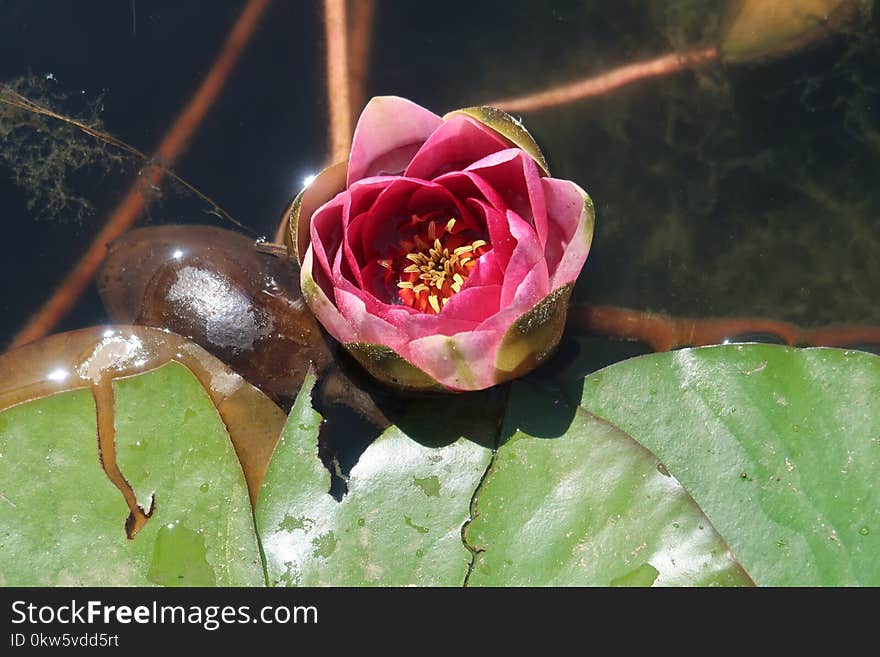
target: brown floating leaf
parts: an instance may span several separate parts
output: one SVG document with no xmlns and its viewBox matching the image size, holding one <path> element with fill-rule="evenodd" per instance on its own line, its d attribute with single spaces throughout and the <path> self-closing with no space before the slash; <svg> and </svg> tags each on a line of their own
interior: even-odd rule
<svg viewBox="0 0 880 657">
<path fill-rule="evenodd" d="M 171 330 L 192 340 L 228 364 L 234 370 L 275 399 L 293 399 L 311 362 L 320 372 L 331 362 L 332 358 L 320 326 L 302 300 L 298 280 L 298 268 L 293 260 L 274 257 L 257 251 L 252 240 L 235 232 L 207 226 L 172 225 L 137 229 L 128 233 L 113 244 L 98 281 L 101 296 L 114 321 L 140 324 Z"/>
</svg>

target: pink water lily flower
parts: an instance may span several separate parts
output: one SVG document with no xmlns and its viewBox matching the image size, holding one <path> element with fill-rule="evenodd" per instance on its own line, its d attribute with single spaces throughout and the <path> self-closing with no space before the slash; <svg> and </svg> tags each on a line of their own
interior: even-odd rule
<svg viewBox="0 0 880 657">
<path fill-rule="evenodd" d="M 373 376 L 386 383 L 410 389 L 480 390 L 529 372 L 550 354 L 562 336 L 569 294 L 589 252 L 595 212 L 588 194 L 573 182 L 549 177 L 545 159 L 527 131 L 513 117 L 493 108 L 468 108 L 441 117 L 408 100 L 397 97 L 375 97 L 367 105 L 358 121 L 348 161 L 326 168 L 294 202 L 289 215 L 288 245 L 300 261 L 303 296 L 320 322 Z"/>
</svg>

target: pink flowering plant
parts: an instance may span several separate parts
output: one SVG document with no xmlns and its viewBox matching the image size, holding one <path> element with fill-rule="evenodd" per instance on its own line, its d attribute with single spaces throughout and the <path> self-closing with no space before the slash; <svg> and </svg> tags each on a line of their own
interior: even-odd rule
<svg viewBox="0 0 880 657">
<path fill-rule="evenodd" d="M 378 380 L 405 389 L 462 391 L 483 389 L 527 373 L 545 359 L 557 345 L 562 334 L 570 291 L 587 258 L 593 232 L 594 210 L 589 195 L 574 182 L 549 177 L 547 163 L 531 136 L 517 120 L 498 110 L 484 107 L 461 109 L 441 117 L 408 100 L 397 97 L 373 97 L 357 122 L 349 159 L 324 170 L 294 202 L 290 212 L 288 246 L 300 262 L 303 296 L 322 325 Z"/>
</svg>

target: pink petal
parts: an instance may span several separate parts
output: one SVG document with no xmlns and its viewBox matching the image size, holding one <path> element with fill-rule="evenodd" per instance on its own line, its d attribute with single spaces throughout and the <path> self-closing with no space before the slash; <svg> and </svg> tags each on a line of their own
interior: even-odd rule
<svg viewBox="0 0 880 657">
<path fill-rule="evenodd" d="M 400 178 L 397 176 L 375 176 L 356 181 L 348 189 L 351 199 L 350 209 L 351 217 L 357 216 L 370 208 L 384 189 Z"/>
<path fill-rule="evenodd" d="M 330 259 L 334 258 L 342 240 L 342 222 L 343 210 L 346 199 L 346 193 L 342 192 L 333 199 L 320 207 L 311 218 L 310 227 L 310 248 L 314 250 L 313 257 L 325 276 L 330 277 L 332 272 Z"/>
<path fill-rule="evenodd" d="M 469 207 L 478 209 L 483 218 L 488 230 L 489 240 L 496 254 L 500 266 L 505 267 L 513 251 L 515 242 L 510 233 L 505 214 L 507 207 L 503 198 L 489 183 L 478 175 L 468 171 L 449 173 L 437 178 L 435 182 L 443 185 L 459 198 L 464 199 Z M 508 151 L 504 151 L 506 158 L 514 155 Z"/>
<path fill-rule="evenodd" d="M 360 341 L 389 347 L 407 360 L 413 362 L 410 346 L 426 335 L 437 338 L 445 338 L 445 332 L 458 327 L 461 335 L 468 335 L 476 326 L 475 322 L 438 321 L 441 316 L 422 313 L 407 314 L 401 306 L 393 309 L 397 313 L 387 319 L 382 317 L 382 313 L 373 305 L 375 299 L 364 299 L 369 296 L 360 290 L 337 286 L 335 290 L 336 302 L 340 313 L 354 330 Z M 406 316 L 406 321 L 400 321 L 401 312 Z"/>
<path fill-rule="evenodd" d="M 508 307 L 524 308 L 529 309 L 545 298 L 550 292 L 549 279 L 545 262 L 542 260 L 535 264 L 522 280 L 515 290 L 514 295 Z"/>
<path fill-rule="evenodd" d="M 353 231 L 349 228 L 353 207 L 371 204 L 388 183 L 396 178 L 376 178 L 354 184 L 350 189 L 338 194 L 331 200 L 316 210 L 310 221 L 309 230 L 310 240 L 315 246 L 315 257 L 323 269 L 330 275 L 331 268 L 330 262 L 334 260 L 338 249 L 343 248 L 347 263 L 347 271 L 351 272 L 353 279 L 357 280 L 360 270 L 358 266 L 358 243 L 352 240 Z"/>
<path fill-rule="evenodd" d="M 348 186 L 360 179 L 380 173 L 396 174 L 401 173 L 418 149 L 443 122 L 441 118 L 411 101 L 398 97 L 386 96 L 372 98 L 361 113 L 354 134 L 349 160 L 347 180 Z"/>
<path fill-rule="evenodd" d="M 478 199 L 483 200 L 496 209 L 503 210 L 506 206 L 500 195 L 488 183 L 472 173 L 465 171 L 453 171 L 434 178 L 435 183 L 441 184 L 459 199 Z"/>
<path fill-rule="evenodd" d="M 475 329 L 480 320 L 473 320 L 424 313 L 403 304 L 387 303 L 377 298 L 367 290 L 360 289 L 342 277 L 334 279 L 335 288 L 355 297 L 362 303 L 365 311 L 393 326 L 396 332 L 407 340 L 411 340 L 431 334 L 451 334 Z"/>
<path fill-rule="evenodd" d="M 358 338 L 358 341 L 386 346 L 396 351 L 405 358 L 407 357 L 405 351 L 408 344 L 407 336 L 396 327 L 373 313 L 368 311 L 364 300 L 354 293 L 337 286 L 335 290 L 336 304 L 341 314 L 351 326 Z"/>
<path fill-rule="evenodd" d="M 501 311 L 485 319 L 478 327 L 477 331 L 492 331 L 505 335 L 518 319 L 531 310 L 548 295 L 549 291 L 543 292 L 547 286 L 546 269 L 543 263 L 537 263 L 533 269 L 524 277 L 515 293 L 514 298 L 510 304 L 502 307 Z"/>
<path fill-rule="evenodd" d="M 493 249 L 484 254 L 477 259 L 476 264 L 465 282 L 462 291 L 471 287 L 475 287 L 491 285 L 500 287 L 503 281 L 504 273 L 498 262 L 498 257 L 497 252 Z"/>
<path fill-rule="evenodd" d="M 524 278 L 511 304 L 503 307 L 500 312 L 486 318 L 475 330 L 479 332 L 489 332 L 499 335 L 499 346 L 502 339 L 519 318 L 528 312 L 548 295 L 539 293 L 544 286 L 540 270 L 540 266 L 536 265 L 535 269 Z M 485 357 L 492 359 L 493 369 L 498 349 Z"/>
<path fill-rule="evenodd" d="M 438 316 L 447 322 L 451 320 L 465 320 L 474 323 L 473 329 L 488 316 L 495 314 L 500 309 L 501 285 L 486 285 L 465 288 L 451 297 Z M 452 333 L 457 332 L 447 330 L 446 333 Z"/>
<path fill-rule="evenodd" d="M 496 331 L 470 331 L 450 336 L 432 335 L 413 341 L 409 346 L 409 360 L 447 388 L 455 391 L 478 390 L 490 387 L 495 384 L 495 373 L 494 362 L 503 334 Z"/>
<path fill-rule="evenodd" d="M 469 217 L 471 213 L 466 209 L 458 199 L 443 186 L 429 181 L 402 177 L 396 179 L 381 192 L 369 210 L 363 213 L 353 220 L 349 230 L 356 230 L 360 237 L 361 253 L 364 260 L 387 257 L 387 250 L 397 246 L 399 239 L 398 227 L 401 221 L 409 220 L 412 214 L 447 207 L 450 212 L 459 216 Z"/>
<path fill-rule="evenodd" d="M 344 230 L 342 247 L 344 252 L 348 268 L 353 273 L 354 279 L 363 288 L 363 283 L 358 256 L 363 257 L 360 247 L 360 243 L 357 239 L 357 232 L 350 229 L 352 219 L 360 209 L 369 207 L 379 195 L 395 178 L 391 177 L 380 178 L 376 177 L 359 181 L 351 186 L 347 192 L 342 215 Z"/>
<path fill-rule="evenodd" d="M 503 199 L 506 207 L 513 210 L 535 228 L 542 249 L 545 245 L 547 237 L 548 223 L 545 201 L 540 172 L 533 158 L 520 149 L 508 149 L 488 156 L 468 167 L 467 171 L 475 173 L 498 193 Z"/>
<path fill-rule="evenodd" d="M 538 241 L 534 228 L 512 211 L 507 211 L 507 219 L 511 234 L 516 241 L 516 245 L 505 270 L 500 306 L 505 307 L 512 304 L 516 298 L 519 303 L 533 303 L 549 293 L 549 277 L 543 251 Z M 532 276 L 530 285 L 526 290 L 529 296 L 523 299 L 521 287 L 527 276 Z"/>
<path fill-rule="evenodd" d="M 348 229 L 350 241 L 358 240 L 358 244 L 351 247 L 359 252 L 364 263 L 370 260 L 387 257 L 387 250 L 398 242 L 398 227 L 402 221 L 410 219 L 407 210 L 412 194 L 424 181 L 396 177 L 391 179 L 390 183 L 384 188 L 369 207 L 352 219 Z"/>
<path fill-rule="evenodd" d="M 341 343 L 357 342 L 358 338 L 352 327 L 330 300 L 323 289 L 315 280 L 313 275 L 314 253 L 310 244 L 304 256 L 301 271 L 300 280 L 303 296 L 311 310 L 330 335 Z"/>
<path fill-rule="evenodd" d="M 404 321 L 399 322 L 399 330 L 405 333 L 409 341 L 413 341 L 429 335 L 442 335 L 447 336 L 476 329 L 479 324 L 479 320 L 472 320 L 465 318 L 458 318 L 446 316 L 444 311 L 439 314 L 424 313 L 416 311 Z"/>
<path fill-rule="evenodd" d="M 345 280 L 349 281 L 358 286 L 362 286 L 361 273 L 359 268 L 354 270 L 349 265 L 349 261 L 345 254 L 345 248 L 340 248 L 336 251 L 332 265 L 332 277 L 334 285 L 338 285 L 339 281 Z"/>
<path fill-rule="evenodd" d="M 511 234 L 509 225 L 507 221 L 504 209 L 496 209 L 481 199 L 468 199 L 470 206 L 478 209 L 482 212 L 487 228 L 492 251 L 496 254 L 497 264 L 501 269 L 505 269 L 516 245 L 516 241 Z"/>
<path fill-rule="evenodd" d="M 541 180 L 544 190 L 550 222 L 550 229 L 545 250 L 545 256 L 551 281 L 550 288 L 554 289 L 575 281 L 582 269 L 589 252 L 592 236 L 592 222 L 585 207 L 586 194 L 581 188 L 571 181 L 547 178 Z"/>
<path fill-rule="evenodd" d="M 455 115 L 440 126 L 421 147 L 412 159 L 404 174 L 409 177 L 431 179 L 443 172 L 462 169 L 492 153 L 510 148 L 510 143 L 494 131 L 466 115 Z"/>
</svg>

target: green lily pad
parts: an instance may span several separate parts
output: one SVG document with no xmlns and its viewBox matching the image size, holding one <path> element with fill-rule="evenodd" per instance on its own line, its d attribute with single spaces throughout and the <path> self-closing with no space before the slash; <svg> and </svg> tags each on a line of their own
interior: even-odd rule
<svg viewBox="0 0 880 657">
<path fill-rule="evenodd" d="M 102 470 L 97 435 L 95 400 L 90 389 L 65 391 L 14 406 L 0 413 L 0 581 L 5 585 L 260 585 L 264 580 L 245 480 L 230 439 L 213 403 L 192 373 L 180 363 L 169 363 L 158 369 L 114 382 L 117 461 L 145 511 L 155 504 L 152 516 L 132 539 L 127 538 L 126 523 L 130 510 L 122 494 Z"/>
<path fill-rule="evenodd" d="M 321 416 L 311 408 L 310 397 L 315 375 L 308 376 L 293 408 L 269 465 L 254 513 L 264 552 L 270 585 L 461 585 L 472 555 L 461 541 L 461 529 L 468 517 L 471 498 L 489 462 L 492 450 L 464 437 L 448 442 L 416 441 L 399 427 L 388 428 L 365 452 L 351 471 L 347 495 L 339 502 L 329 495 L 330 475 L 318 459 L 317 442 Z"/>
<path fill-rule="evenodd" d="M 137 581 L 136 565 L 128 561 L 124 523 L 130 511 L 125 500 L 101 469 L 96 433 L 94 400 L 87 389 L 56 394 L 0 412 L 0 576 L 0 586 L 96 585 Z"/>
<path fill-rule="evenodd" d="M 329 494 L 330 476 L 317 454 L 321 417 L 310 405 L 315 373 L 308 374 L 263 477 L 265 457 L 251 457 L 252 483 L 263 482 L 253 515 L 245 476 L 236 456 L 266 449 L 277 409 L 215 361 L 164 333 L 118 330 L 66 334 L 0 358 L 5 384 L 0 390 L 0 524 L 0 585 L 495 585 L 609 585 L 877 584 L 880 580 L 880 494 L 876 483 L 880 456 L 880 358 L 865 353 L 827 349 L 800 350 L 767 345 L 731 345 L 640 357 L 606 368 L 582 381 L 581 408 L 532 383 L 522 381 L 483 393 L 412 398 L 394 412 L 397 422 L 370 445 L 350 472 L 347 494 L 339 502 Z M 139 507 L 152 514 L 143 524 L 128 525 L 129 513 Z"/>
<path fill-rule="evenodd" d="M 758 585 L 880 585 L 880 413 L 880 358 L 866 353 L 834 349 L 795 349 L 772 345 L 726 345 L 644 356 L 614 365 L 589 376 L 583 384 L 582 406 L 620 426 L 655 454 L 692 495 Z"/>
<path fill-rule="evenodd" d="M 587 585 L 620 586 L 679 585 L 750 585 L 749 579 L 693 500 L 653 455 L 615 427 L 578 408 L 572 407 L 525 383 L 513 383 L 502 435 L 510 436 L 499 449 L 476 500 L 476 518 L 467 528 L 465 538 L 478 551 L 469 585 Z"/>
<path fill-rule="evenodd" d="M 658 471 L 656 459 L 622 432 L 584 412 L 562 405 L 524 384 L 514 384 L 503 431 L 515 434 L 492 457 L 489 449 L 463 438 L 441 445 L 418 442 L 398 427 L 392 427 L 368 448 L 352 471 L 347 496 L 339 503 L 327 493 L 331 479 L 317 457 L 317 434 L 322 419 L 310 406 L 311 377 L 297 399 L 266 475 L 255 512 L 271 585 L 442 585 L 597 584 L 608 585 L 685 584 L 751 584 L 694 502 L 668 473 Z M 540 431 L 524 432 L 524 424 L 539 425 Z"/>
<path fill-rule="evenodd" d="M 134 492 L 140 506 L 155 509 L 149 521 L 130 543 L 129 550 L 141 563 L 150 564 L 145 577 L 150 583 L 165 585 L 209 586 L 263 585 L 264 580 L 245 479 L 226 430 L 216 409 L 202 386 L 183 364 L 171 362 L 156 370 L 115 382 L 117 464 Z"/>
</svg>

